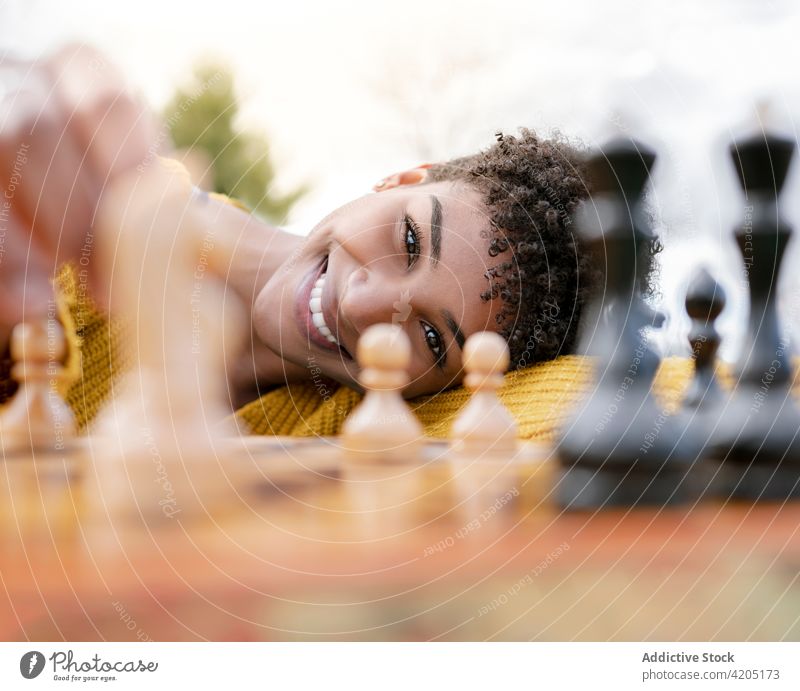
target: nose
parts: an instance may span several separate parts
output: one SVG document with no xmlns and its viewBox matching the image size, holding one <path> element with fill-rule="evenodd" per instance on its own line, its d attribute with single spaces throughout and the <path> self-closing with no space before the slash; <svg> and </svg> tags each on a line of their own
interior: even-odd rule
<svg viewBox="0 0 800 691">
<path fill-rule="evenodd" d="M 356 339 L 370 326 L 377 323 L 393 323 L 402 325 L 409 319 L 412 309 L 410 291 L 397 283 L 364 266 L 353 271 L 347 281 L 345 290 L 339 304 L 340 317 L 353 331 Z"/>
</svg>

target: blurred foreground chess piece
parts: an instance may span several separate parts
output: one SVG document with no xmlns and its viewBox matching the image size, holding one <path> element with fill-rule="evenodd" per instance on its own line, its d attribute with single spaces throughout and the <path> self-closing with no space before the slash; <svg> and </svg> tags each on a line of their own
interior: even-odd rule
<svg viewBox="0 0 800 691">
<path fill-rule="evenodd" d="M 499 454 L 507 457 L 515 451 L 517 444 L 518 427 L 516 422 L 497 396 L 497 392 L 503 383 L 503 376 L 509 365 L 509 350 L 507 344 L 499 334 L 491 332 L 478 332 L 469 337 L 464 345 L 463 366 L 466 371 L 464 385 L 474 393 L 456 419 L 451 431 L 452 447 L 455 452 L 478 456 Z"/>
<path fill-rule="evenodd" d="M 71 411 L 62 398 L 59 389 L 64 377 L 63 361 L 66 354 L 66 340 L 62 325 L 55 319 L 45 317 L 39 320 L 20 323 L 13 330 L 11 340 L 11 356 L 14 363 L 11 376 L 19 383 L 19 390 L 0 416 L 0 446 L 4 456 L 15 451 L 38 452 L 55 452 L 64 451 L 67 443 L 76 434 L 76 424 Z"/>
<path fill-rule="evenodd" d="M 698 272 L 690 284 L 685 299 L 686 311 L 692 321 L 688 339 L 691 346 L 695 364 L 695 373 L 684 401 L 684 408 L 694 411 L 716 411 L 724 396 L 716 375 L 716 356 L 720 343 L 720 337 L 714 325 L 725 305 L 725 292 L 705 268 Z"/>
<path fill-rule="evenodd" d="M 360 381 L 366 391 L 364 398 L 357 408 L 347 418 L 342 429 L 342 444 L 351 457 L 372 460 L 413 461 L 417 459 L 424 434 L 421 424 L 401 395 L 402 390 L 408 383 L 407 370 L 410 364 L 411 346 L 407 335 L 399 326 L 387 324 L 376 324 L 364 331 L 357 344 L 357 360 L 362 369 Z"/>
<path fill-rule="evenodd" d="M 503 506 L 519 495 L 519 452 L 522 446 L 518 440 L 518 424 L 496 393 L 502 387 L 510 359 L 508 345 L 498 333 L 485 331 L 473 334 L 466 340 L 463 351 L 463 366 L 466 372 L 463 385 L 473 393 L 456 418 L 450 432 L 451 440 L 447 454 L 450 474 L 449 483 L 456 505 L 469 519 L 483 512 L 487 506 Z M 494 532 L 487 528 L 483 536 L 487 539 Z M 492 523 L 494 528 L 500 529 L 501 521 Z"/>
<path fill-rule="evenodd" d="M 800 496 L 800 412 L 790 393 L 794 377 L 788 340 L 782 335 L 776 305 L 776 292 L 783 255 L 793 231 L 783 216 L 779 199 L 795 150 L 795 141 L 760 131 L 754 136 L 732 144 L 730 150 L 745 200 L 742 222 L 733 232 L 746 265 L 750 299 L 750 310 L 746 340 L 736 368 L 737 386 L 723 408 L 712 446 L 714 460 L 721 461 L 730 478 L 730 493 L 735 496 L 757 499 L 781 499 Z"/>
<path fill-rule="evenodd" d="M 113 309 L 125 319 L 130 330 L 129 346 L 133 365 L 116 388 L 114 398 L 101 413 L 93 433 L 105 444 L 96 464 L 104 502 L 156 518 L 209 512 L 233 495 L 237 465 L 218 453 L 225 438 L 235 433 L 219 424 L 227 415 L 224 384 L 226 359 L 236 355 L 237 335 L 246 331 L 237 321 L 243 316 L 235 303 L 226 302 L 223 284 L 208 268 L 212 263 L 213 233 L 194 206 L 188 181 L 178 172 L 154 163 L 139 174 L 121 180 L 104 196 L 99 215 L 100 249 Z"/>
<path fill-rule="evenodd" d="M 656 154 L 635 141 L 618 138 L 588 160 L 593 197 L 576 211 L 576 225 L 598 266 L 606 266 L 607 290 L 596 298 L 583 323 L 582 352 L 596 356 L 600 376 L 592 392 L 565 425 L 557 451 L 562 473 L 557 486 L 558 501 L 567 508 L 578 509 L 615 505 L 668 504 L 684 500 L 689 496 L 686 478 L 690 453 L 685 447 L 675 420 L 657 405 L 650 392 L 659 360 L 647 343 L 644 329 L 652 312 L 645 307 L 640 290 L 647 265 L 642 259 L 654 236 L 644 209 L 643 195 Z"/>
</svg>

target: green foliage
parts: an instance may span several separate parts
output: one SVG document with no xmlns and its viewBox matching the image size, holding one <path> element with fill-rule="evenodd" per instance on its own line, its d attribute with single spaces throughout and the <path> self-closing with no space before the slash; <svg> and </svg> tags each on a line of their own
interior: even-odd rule
<svg viewBox="0 0 800 691">
<path fill-rule="evenodd" d="M 237 127 L 238 104 L 233 76 L 228 69 L 211 64 L 204 64 L 196 67 L 189 83 L 177 89 L 166 109 L 164 116 L 168 130 L 175 146 L 182 149 L 202 151 L 211 163 L 214 191 L 226 194 L 244 202 L 256 213 L 273 221 L 282 221 L 294 203 L 307 192 L 307 187 L 301 187 L 283 196 L 278 196 L 271 191 L 275 172 L 269 153 L 269 145 L 265 137 L 257 133 L 243 131 Z"/>
</svg>

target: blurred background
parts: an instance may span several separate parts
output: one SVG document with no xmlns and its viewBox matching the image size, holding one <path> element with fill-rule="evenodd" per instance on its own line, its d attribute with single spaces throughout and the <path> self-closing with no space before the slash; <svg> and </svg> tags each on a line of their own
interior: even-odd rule
<svg viewBox="0 0 800 691">
<path fill-rule="evenodd" d="M 187 153 L 204 185 L 239 196 L 263 216 L 303 234 L 332 209 L 368 191 L 378 179 L 409 166 L 468 153 L 490 144 L 496 131 L 528 126 L 546 133 L 557 130 L 590 146 L 622 131 L 644 139 L 660 152 L 651 197 L 665 246 L 661 261 L 661 290 L 655 301 L 669 315 L 665 328 L 653 337 L 665 353 L 689 354 L 682 305 L 686 283 L 700 264 L 708 266 L 725 287 L 729 303 L 718 324 L 726 337 L 720 354 L 735 359 L 745 326 L 747 302 L 741 260 L 729 234 L 743 206 L 725 150 L 732 135 L 768 125 L 796 137 L 800 103 L 800 84 L 796 73 L 800 60 L 800 4 L 787 0 L 679 0 L 654 6 L 628 0 L 515 1 L 409 0 L 394 4 L 349 1 L 297 0 L 290 3 L 256 3 L 246 0 L 114 3 L 97 0 L 0 0 L 0 49 L 34 58 L 69 40 L 90 41 L 118 64 L 165 124 L 164 136 Z M 799 343 L 800 245 L 796 239 L 787 253 L 779 297 L 787 326 Z M 800 226 L 800 166 L 795 165 L 784 196 L 788 218 Z"/>
</svg>

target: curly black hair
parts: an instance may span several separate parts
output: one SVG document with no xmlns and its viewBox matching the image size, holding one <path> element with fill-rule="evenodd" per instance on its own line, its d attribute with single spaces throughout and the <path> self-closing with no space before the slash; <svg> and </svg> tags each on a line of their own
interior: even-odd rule
<svg viewBox="0 0 800 691">
<path fill-rule="evenodd" d="M 496 317 L 499 330 L 509 345 L 512 370 L 574 352 L 580 318 L 586 304 L 603 284 L 603 267 L 597 266 L 574 232 L 572 215 L 580 203 L 590 195 L 590 186 L 585 167 L 587 153 L 583 147 L 559 135 L 545 140 L 529 129 L 521 129 L 517 136 L 498 133 L 496 143 L 481 153 L 430 166 L 428 181 L 464 181 L 480 192 L 489 215 L 489 255 L 498 261 L 485 272 L 491 287 L 480 296 L 485 301 L 501 298 L 503 304 Z M 644 251 L 649 264 L 645 273 L 652 276 L 653 258 L 661 247 L 655 242 Z"/>
</svg>

